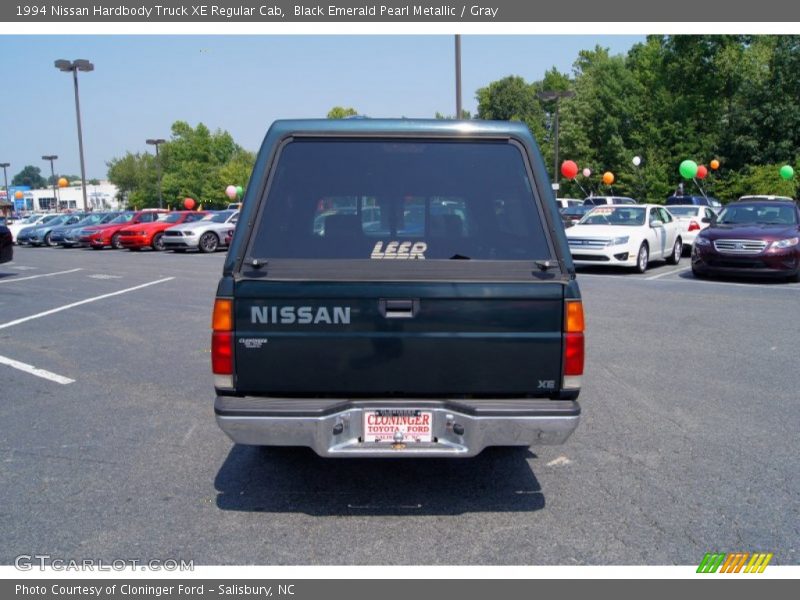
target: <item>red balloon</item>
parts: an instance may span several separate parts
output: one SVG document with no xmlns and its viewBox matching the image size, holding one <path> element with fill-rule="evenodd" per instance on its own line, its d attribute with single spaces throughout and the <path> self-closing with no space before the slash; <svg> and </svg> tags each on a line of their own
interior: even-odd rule
<svg viewBox="0 0 800 600">
<path fill-rule="evenodd" d="M 195 200 L 191 198 L 185 198 L 183 204 L 186 210 L 192 210 L 195 206 Z"/>
<path fill-rule="evenodd" d="M 561 168 L 561 174 L 566 178 L 570 179 L 574 179 L 578 172 L 578 165 L 574 161 L 568 160 L 562 163 Z"/>
<path fill-rule="evenodd" d="M 708 174 L 708 172 L 707 168 L 703 165 L 699 165 L 697 169 L 696 177 L 701 180 L 705 178 Z"/>
</svg>

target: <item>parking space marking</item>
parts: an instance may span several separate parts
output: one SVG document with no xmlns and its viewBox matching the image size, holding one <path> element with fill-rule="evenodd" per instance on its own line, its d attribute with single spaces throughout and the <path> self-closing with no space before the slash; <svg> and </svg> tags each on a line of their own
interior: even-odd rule
<svg viewBox="0 0 800 600">
<path fill-rule="evenodd" d="M 148 287 L 173 280 L 176 277 L 165 278 L 121 290 L 72 303 L 46 311 L 11 321 L 0 324 L 0 329 L 4 329 L 10 327 L 32 320 L 47 316 L 82 305 L 94 302 L 111 297 L 116 296 Z"/>
<path fill-rule="evenodd" d="M 69 270 L 43 274 L 39 274 L 25 277 L 10 279 L 0 280 L 0 284 L 11 283 L 35 279 L 44 277 L 48 277 L 65 274 L 76 272 L 82 270 L 82 268 L 76 268 Z"/>
<path fill-rule="evenodd" d="M 38 269 L 38 267 L 27 266 L 17 265 L 10 265 L 10 269 L 11 268 L 22 271 L 33 270 Z"/>
<path fill-rule="evenodd" d="M 117 275 L 99 274 L 96 274 L 92 275 L 88 275 L 88 278 L 99 279 L 97 280 L 119 279 L 123 277 L 119 275 Z"/>
<path fill-rule="evenodd" d="M 29 364 L 14 360 L 4 356 L 0 356 L 0 364 L 5 365 L 41 378 L 45 379 L 64 385 L 76 382 L 73 379 L 59 375 L 43 369 L 40 369 Z"/>
<path fill-rule="evenodd" d="M 784 284 L 776 283 L 770 284 L 744 283 L 717 281 L 712 281 L 695 278 L 691 279 L 685 279 L 683 278 L 671 280 L 670 282 L 677 282 L 699 284 L 745 287 L 753 289 L 765 289 L 800 292 L 800 285 L 794 284 Z"/>
<path fill-rule="evenodd" d="M 692 267 L 683 267 L 660 273 L 649 277 L 643 278 L 648 281 L 658 279 L 665 276 L 679 273 L 687 271 Z"/>
</svg>

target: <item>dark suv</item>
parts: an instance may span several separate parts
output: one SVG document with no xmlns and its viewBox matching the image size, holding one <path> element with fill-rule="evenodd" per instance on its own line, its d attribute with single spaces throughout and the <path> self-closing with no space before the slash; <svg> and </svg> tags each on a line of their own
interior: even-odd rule
<svg viewBox="0 0 800 600">
<path fill-rule="evenodd" d="M 584 353 L 583 310 L 569 249 L 540 152 L 527 127 L 520 123 L 435 121 L 358 119 L 344 120 L 277 121 L 270 129 L 259 152 L 218 288 L 214 309 L 211 359 L 216 391 L 215 411 L 218 424 L 237 444 L 311 447 L 321 456 L 473 456 L 487 447 L 563 443 L 577 426 Z"/>
<path fill-rule="evenodd" d="M 712 220 L 710 226 L 698 234 L 692 250 L 692 272 L 699 277 L 710 275 L 739 275 L 783 277 L 795 281 L 800 280 L 800 210 L 795 202 L 788 200 L 737 201 L 726 206 L 716 219 Z"/>
</svg>

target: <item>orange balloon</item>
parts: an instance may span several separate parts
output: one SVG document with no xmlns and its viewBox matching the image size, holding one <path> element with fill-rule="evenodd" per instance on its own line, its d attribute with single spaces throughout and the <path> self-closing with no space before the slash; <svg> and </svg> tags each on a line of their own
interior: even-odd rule
<svg viewBox="0 0 800 600">
<path fill-rule="evenodd" d="M 66 178 L 62 177 L 58 179 L 58 186 L 61 188 L 67 187 L 69 182 L 68 181 Z"/>
<path fill-rule="evenodd" d="M 718 160 L 714 159 L 710 161 L 710 166 L 712 170 L 716 170 L 719 168 L 720 164 L 720 163 Z"/>
<path fill-rule="evenodd" d="M 615 180 L 614 174 L 612 172 L 608 171 L 603 174 L 602 180 L 605 185 L 612 185 Z"/>
<path fill-rule="evenodd" d="M 16 191 L 14 195 L 16 199 L 22 199 L 24 196 L 23 192 L 21 191 Z"/>
</svg>

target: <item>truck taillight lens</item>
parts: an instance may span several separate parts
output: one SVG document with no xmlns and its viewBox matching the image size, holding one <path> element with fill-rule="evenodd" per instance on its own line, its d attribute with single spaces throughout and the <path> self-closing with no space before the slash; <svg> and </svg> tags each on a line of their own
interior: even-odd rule
<svg viewBox="0 0 800 600">
<path fill-rule="evenodd" d="M 211 354 L 212 370 L 218 387 L 232 387 L 232 381 L 230 377 L 233 373 L 233 328 L 232 299 L 215 299 L 212 321 L 212 335 Z M 215 376 L 229 376 L 224 378 Z"/>
<path fill-rule="evenodd" d="M 219 298 L 215 300 L 212 321 L 212 331 L 233 331 L 232 305 L 232 300 L 228 299 L 221 299 Z"/>
<path fill-rule="evenodd" d="M 567 333 L 565 337 L 564 366 L 564 373 L 565 377 L 572 376 L 582 376 L 584 367 L 584 337 L 583 333 Z"/>
<path fill-rule="evenodd" d="M 691 220 L 688 227 L 688 232 L 697 231 L 701 229 L 700 225 L 695 221 Z"/>
<path fill-rule="evenodd" d="M 583 308 L 581 300 L 568 300 L 566 305 L 564 326 L 563 389 L 580 389 L 584 365 L 585 348 L 584 331 L 585 325 Z"/>
<path fill-rule="evenodd" d="M 212 332 L 212 372 L 216 375 L 232 375 L 233 370 L 232 351 L 233 332 Z"/>
</svg>

